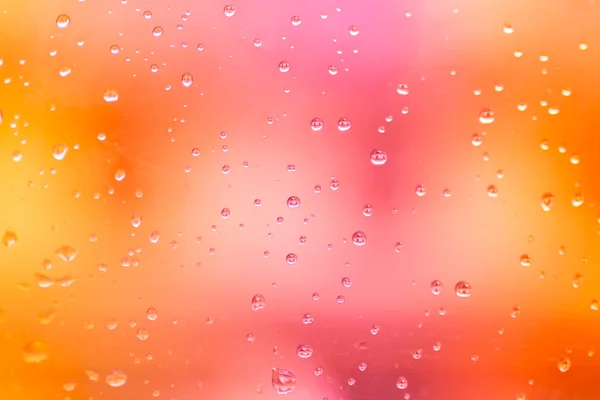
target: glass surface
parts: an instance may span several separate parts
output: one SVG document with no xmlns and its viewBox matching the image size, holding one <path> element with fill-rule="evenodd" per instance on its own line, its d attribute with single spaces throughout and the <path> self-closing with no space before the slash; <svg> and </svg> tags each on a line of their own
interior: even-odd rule
<svg viewBox="0 0 600 400">
<path fill-rule="evenodd" d="M 213 1 L 0 0 L 0 399 L 21 400 L 239 399 L 418 400 L 598 400 L 600 319 L 600 127 L 597 110 L 600 99 L 600 6 L 588 0 L 552 1 L 312 1 L 243 0 L 232 4 Z"/>
</svg>

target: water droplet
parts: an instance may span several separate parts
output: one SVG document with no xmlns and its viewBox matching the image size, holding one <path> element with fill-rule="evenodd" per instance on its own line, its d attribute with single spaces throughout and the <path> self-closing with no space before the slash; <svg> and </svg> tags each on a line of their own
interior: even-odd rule
<svg viewBox="0 0 600 400">
<path fill-rule="evenodd" d="M 77 249 L 73 247 L 65 245 L 66 246 L 62 246 L 55 250 L 55 254 L 56 253 L 58 257 L 67 262 L 70 262 L 74 260 L 78 253 Z"/>
<path fill-rule="evenodd" d="M 127 380 L 127 376 L 125 372 L 121 370 L 116 369 L 107 374 L 105 381 L 109 386 L 114 387 L 121 387 L 125 384 Z"/>
<path fill-rule="evenodd" d="M 122 169 L 117 169 L 114 176 L 116 181 L 120 182 L 124 180 L 126 176 L 126 171 Z"/>
<path fill-rule="evenodd" d="M 311 324 L 314 322 L 314 318 L 312 314 L 308 313 L 307 313 L 303 315 L 302 319 L 302 323 L 306 325 Z"/>
<path fill-rule="evenodd" d="M 230 216 L 230 209 L 228 208 L 223 208 L 221 211 L 221 217 L 224 219 L 228 219 Z"/>
<path fill-rule="evenodd" d="M 146 329 L 140 328 L 139 328 L 136 333 L 136 337 L 141 341 L 144 341 L 148 339 L 149 337 L 149 333 Z"/>
<path fill-rule="evenodd" d="M 2 242 L 6 247 L 10 247 L 15 245 L 18 240 L 18 237 L 16 233 L 12 231 L 7 231 L 3 234 L 2 238 Z"/>
<path fill-rule="evenodd" d="M 361 231 L 356 231 L 352 236 L 352 242 L 357 246 L 363 246 L 366 244 L 366 240 L 367 240 L 366 234 Z"/>
<path fill-rule="evenodd" d="M 465 298 L 470 297 L 472 293 L 472 288 L 470 284 L 468 282 L 464 281 L 460 281 L 456 284 L 455 288 L 455 292 L 458 297 Z"/>
<path fill-rule="evenodd" d="M 396 89 L 397 93 L 401 95 L 408 95 L 410 92 L 407 84 L 398 84 L 397 88 Z"/>
<path fill-rule="evenodd" d="M 495 185 L 489 185 L 487 189 L 487 192 L 488 196 L 494 198 L 498 196 L 498 191 Z"/>
<path fill-rule="evenodd" d="M 289 71 L 290 70 L 290 66 L 288 62 L 284 61 L 281 61 L 279 64 L 279 71 L 285 73 Z"/>
<path fill-rule="evenodd" d="M 579 288 L 582 282 L 583 276 L 579 274 L 577 274 L 573 277 L 572 284 L 574 288 Z"/>
<path fill-rule="evenodd" d="M 313 118 L 310 123 L 311 129 L 314 131 L 318 131 L 322 129 L 324 125 L 322 119 L 318 118 Z"/>
<path fill-rule="evenodd" d="M 416 190 L 415 188 L 416 195 L 420 197 L 424 196 L 427 192 L 427 189 L 422 185 L 417 185 Z"/>
<path fill-rule="evenodd" d="M 272 381 L 271 379 L 272 386 L 276 393 L 281 394 L 287 394 L 291 392 L 295 389 L 296 383 L 296 378 L 291 371 L 279 368 L 273 368 L 272 371 Z"/>
<path fill-rule="evenodd" d="M 402 250 L 403 245 L 401 241 L 400 243 L 399 241 L 395 243 L 395 251 L 396 253 L 400 253 Z"/>
<path fill-rule="evenodd" d="M 550 211 L 552 208 L 554 202 L 554 198 L 555 198 L 553 194 L 549 192 L 547 192 L 543 194 L 541 198 L 540 203 L 541 206 L 544 211 Z"/>
<path fill-rule="evenodd" d="M 262 309 L 266 307 L 266 302 L 265 297 L 260 294 L 256 294 L 252 299 L 251 303 L 251 307 L 253 311 L 257 311 Z"/>
<path fill-rule="evenodd" d="M 25 363 L 40 363 L 44 361 L 48 358 L 49 354 L 49 347 L 46 342 L 40 341 L 34 341 L 26 344 L 22 350 Z"/>
<path fill-rule="evenodd" d="M 290 208 L 296 208 L 300 206 L 301 202 L 300 198 L 297 196 L 290 196 L 287 200 L 287 206 Z"/>
<path fill-rule="evenodd" d="M 399 389 L 406 389 L 408 385 L 408 380 L 404 377 L 399 377 L 396 382 L 396 387 Z"/>
<path fill-rule="evenodd" d="M 339 189 L 340 185 L 339 181 L 337 179 L 333 178 L 332 178 L 329 185 L 331 189 L 332 190 L 336 191 Z M 317 187 L 315 187 L 315 192 L 319 193 L 316 190 Z M 320 187 L 318 184 L 319 190 L 320 192 Z"/>
<path fill-rule="evenodd" d="M 350 278 L 346 277 L 344 277 L 341 282 L 344 287 L 349 288 L 352 286 L 352 282 L 351 282 Z"/>
<path fill-rule="evenodd" d="M 379 333 L 380 329 L 379 325 L 372 325 L 372 327 L 370 329 L 370 333 L 373 335 L 377 335 Z"/>
<path fill-rule="evenodd" d="M 581 193 L 577 193 L 572 199 L 571 202 L 574 207 L 580 207 L 584 202 L 584 197 Z"/>
<path fill-rule="evenodd" d="M 293 253 L 289 253 L 286 257 L 286 262 L 290 265 L 292 265 L 296 263 L 297 261 L 297 255 Z"/>
<path fill-rule="evenodd" d="M 570 369 L 571 365 L 571 361 L 568 357 L 564 357 L 559 360 L 557 365 L 560 372 L 566 372 Z"/>
<path fill-rule="evenodd" d="M 520 314 L 521 310 L 519 306 L 514 306 L 511 311 L 511 317 L 513 318 L 517 318 Z"/>
<path fill-rule="evenodd" d="M 479 147 L 482 143 L 482 138 L 481 134 L 477 133 L 474 133 L 472 136 L 471 141 L 472 145 L 476 147 Z"/>
<path fill-rule="evenodd" d="M 363 214 L 365 217 L 369 217 L 372 216 L 373 212 L 374 211 L 372 206 L 370 204 L 366 204 L 363 209 Z"/>
<path fill-rule="evenodd" d="M 147 319 L 151 321 L 155 321 L 158 317 L 158 313 L 156 309 L 154 308 L 148 308 L 146 312 L 147 318 Z"/>
<path fill-rule="evenodd" d="M 145 19 L 149 19 L 152 18 L 152 12 L 147 10 L 142 13 L 144 14 L 142 14 Z"/>
<path fill-rule="evenodd" d="M 12 157 L 13 161 L 18 162 L 20 162 L 22 159 L 22 155 L 21 151 L 17 150 L 12 153 Z"/>
<path fill-rule="evenodd" d="M 224 12 L 225 16 L 230 17 L 234 16 L 234 15 L 236 11 L 235 7 L 232 5 L 226 5 L 224 8 Z"/>
<path fill-rule="evenodd" d="M 483 124 L 489 124 L 493 122 L 494 122 L 495 116 L 494 111 L 490 108 L 483 108 L 480 112 L 479 117 L 479 121 Z"/>
<path fill-rule="evenodd" d="M 338 295 L 336 299 L 337 303 L 342 304 L 345 302 L 345 297 L 342 295 Z"/>
<path fill-rule="evenodd" d="M 64 14 L 60 14 L 57 18 L 56 20 L 56 24 L 59 28 L 63 29 L 67 27 L 70 23 L 70 18 L 68 15 Z"/>
<path fill-rule="evenodd" d="M 66 155 L 68 150 L 68 146 L 66 144 L 62 143 L 57 143 L 53 146 L 52 151 L 52 153 L 53 157 L 57 160 L 63 160 Z"/>
<path fill-rule="evenodd" d="M 349 29 L 349 34 L 352 36 L 357 36 L 360 32 L 358 27 L 353 25 Z"/>
<path fill-rule="evenodd" d="M 310 358 L 313 354 L 314 352 L 311 346 L 307 344 L 303 344 L 296 347 L 296 354 L 301 358 L 305 359 Z"/>
<path fill-rule="evenodd" d="M 351 127 L 351 123 L 347 118 L 343 117 L 338 120 L 338 124 L 337 124 L 339 132 L 344 132 L 348 131 Z"/>
<path fill-rule="evenodd" d="M 520 258 L 520 263 L 523 267 L 527 267 L 531 266 L 531 258 L 526 254 L 522 254 Z"/>
<path fill-rule="evenodd" d="M 435 280 L 431 282 L 431 290 L 434 295 L 438 295 L 441 293 L 442 289 L 442 284 L 439 280 Z"/>
<path fill-rule="evenodd" d="M 315 376 L 318 376 L 322 375 L 324 371 L 323 367 L 319 366 L 317 366 L 316 368 L 315 366 L 314 372 Z"/>
<path fill-rule="evenodd" d="M 386 152 L 382 150 L 373 150 L 370 155 L 370 159 L 372 164 L 376 166 L 380 166 L 385 164 L 387 161 L 387 157 L 388 159 Z"/>
<path fill-rule="evenodd" d="M 111 102 L 116 102 L 118 99 L 119 98 L 118 93 L 116 90 L 112 89 L 106 89 L 103 96 L 105 101 L 110 103 Z"/>
<path fill-rule="evenodd" d="M 36 273 L 35 275 L 35 279 L 37 283 L 40 288 L 47 288 L 53 286 L 55 282 L 53 279 L 47 276 L 42 274 Z"/>
<path fill-rule="evenodd" d="M 163 28 L 160 26 L 156 26 L 152 29 L 152 33 L 154 37 L 161 37 L 164 32 Z"/>
<path fill-rule="evenodd" d="M 367 368 L 367 363 L 363 361 L 364 362 L 359 363 L 358 366 L 359 371 L 364 372 Z"/>
<path fill-rule="evenodd" d="M 440 351 L 441 349 L 441 343 L 439 342 L 435 342 L 437 343 L 434 343 L 433 347 L 432 347 L 434 351 Z"/>
<path fill-rule="evenodd" d="M 511 25 L 507 24 L 503 26 L 503 32 L 506 34 L 512 34 L 514 32 L 514 28 Z"/>
<path fill-rule="evenodd" d="M 293 26 L 299 26 L 301 24 L 301 20 L 299 16 L 294 16 L 291 18 L 291 22 Z"/>
<path fill-rule="evenodd" d="M 193 76 L 189 73 L 184 73 L 181 78 L 182 84 L 184 87 L 189 88 L 193 83 Z"/>
<path fill-rule="evenodd" d="M 576 165 L 578 165 L 580 163 L 580 159 L 579 155 L 575 154 L 571 156 L 570 160 L 571 164 Z"/>
</svg>

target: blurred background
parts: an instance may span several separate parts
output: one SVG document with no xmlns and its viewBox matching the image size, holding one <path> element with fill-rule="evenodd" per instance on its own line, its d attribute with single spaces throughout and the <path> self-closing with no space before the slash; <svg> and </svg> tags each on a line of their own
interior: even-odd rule
<svg viewBox="0 0 600 400">
<path fill-rule="evenodd" d="M 600 400 L 597 378 L 600 331 L 600 209 L 600 124 L 596 115 L 600 97 L 600 12 L 592 0 L 521 1 L 411 0 L 273 2 L 265 0 L 231 2 L 162 0 L 0 0 L 0 356 L 0 398 L 13 400 L 62 399 L 273 399 L 283 395 L 299 400 L 478 399 Z"/>
</svg>

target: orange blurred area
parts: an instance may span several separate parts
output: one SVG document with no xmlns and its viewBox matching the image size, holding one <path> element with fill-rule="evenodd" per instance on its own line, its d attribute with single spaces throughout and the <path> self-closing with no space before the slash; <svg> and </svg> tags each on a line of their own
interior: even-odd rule
<svg viewBox="0 0 600 400">
<path fill-rule="evenodd" d="M 487 399 L 600 400 L 596 380 L 600 365 L 600 268 L 600 124 L 596 115 L 600 97 L 600 12 L 593 0 L 521 1 L 333 1 L 277 2 L 262 0 L 233 3 L 149 0 L 3 0 L 0 11 L 0 400 L 242 399 L 355 400 Z"/>
</svg>

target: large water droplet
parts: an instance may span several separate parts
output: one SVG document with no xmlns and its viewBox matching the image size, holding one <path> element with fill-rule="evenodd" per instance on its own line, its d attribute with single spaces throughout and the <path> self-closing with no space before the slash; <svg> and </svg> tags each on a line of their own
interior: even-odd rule
<svg viewBox="0 0 600 400">
<path fill-rule="evenodd" d="M 279 394 L 287 394 L 291 392 L 295 389 L 296 383 L 296 378 L 292 372 L 288 370 L 280 368 L 272 368 L 272 385 L 274 390 Z"/>
<path fill-rule="evenodd" d="M 68 150 L 68 146 L 64 143 L 57 143 L 53 146 L 52 151 L 52 155 L 54 159 L 59 160 L 63 160 L 66 155 Z"/>
<path fill-rule="evenodd" d="M 256 294 L 252 299 L 251 303 L 251 307 L 253 311 L 257 311 L 262 309 L 266 307 L 266 302 L 265 297 L 260 294 Z"/>
<path fill-rule="evenodd" d="M 234 15 L 236 11 L 235 7 L 232 5 L 226 5 L 224 8 L 224 12 L 225 16 L 230 17 L 234 16 Z"/>
<path fill-rule="evenodd" d="M 64 246 L 62 246 L 55 250 L 55 252 L 58 256 L 58 257 L 67 262 L 73 261 L 77 255 L 79 251 L 75 248 L 67 245 Z"/>
<path fill-rule="evenodd" d="M 362 246 L 366 244 L 366 240 L 367 240 L 366 234 L 361 231 L 356 231 L 352 236 L 352 242 L 357 246 Z"/>
<path fill-rule="evenodd" d="M 370 159 L 372 164 L 378 166 L 384 165 L 387 161 L 388 157 L 385 151 L 381 150 L 373 150 L 370 155 Z"/>
<path fill-rule="evenodd" d="M 299 357 L 304 359 L 309 358 L 313 355 L 314 351 L 310 345 L 306 344 L 303 344 L 296 347 L 296 353 Z"/>
<path fill-rule="evenodd" d="M 56 24 L 59 28 L 63 29 L 67 27 L 70 23 L 70 18 L 68 15 L 64 14 L 60 14 L 57 18 L 56 20 Z"/>
<path fill-rule="evenodd" d="M 460 281 L 456 284 L 455 288 L 455 292 L 458 297 L 465 298 L 470 297 L 472 293 L 472 288 L 470 284 L 468 282 L 464 281 Z"/>
<path fill-rule="evenodd" d="M 296 208 L 300 206 L 301 202 L 300 198 L 297 196 L 290 196 L 287 200 L 287 206 L 290 208 Z"/>
<path fill-rule="evenodd" d="M 121 387 L 126 384 L 127 379 L 127 375 L 124 371 L 116 369 L 107 374 L 105 381 L 109 386 L 114 387 Z"/>
</svg>

